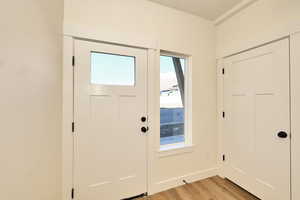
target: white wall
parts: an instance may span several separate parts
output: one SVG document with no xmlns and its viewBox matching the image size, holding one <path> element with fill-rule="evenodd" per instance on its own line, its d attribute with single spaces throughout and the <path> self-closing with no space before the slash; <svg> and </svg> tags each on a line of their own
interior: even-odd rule
<svg viewBox="0 0 300 200">
<path fill-rule="evenodd" d="M 221 24 L 217 25 L 217 56 L 222 57 L 262 44 L 266 42 L 274 40 L 300 30 L 300 0 L 258 0 L 247 8 L 238 13 Z"/>
<path fill-rule="evenodd" d="M 300 162 L 300 158 L 299 154 L 300 150 L 300 139 L 299 135 L 300 126 L 299 122 L 300 118 L 300 105 L 299 96 L 300 92 L 299 85 L 300 85 L 299 78 L 299 61 L 300 39 L 299 35 L 292 34 L 300 31 L 300 0 L 258 0 L 258 1 L 217 26 L 217 56 L 220 58 L 270 41 L 287 36 L 292 35 L 291 40 L 291 90 L 292 102 L 291 106 L 292 114 L 292 190 L 293 200 L 297 200 L 300 199 L 300 193 L 299 189 L 300 185 L 300 175 L 299 170 Z M 222 108 L 219 103 L 219 109 Z M 218 83 L 222 83 L 220 79 Z"/>
<path fill-rule="evenodd" d="M 60 200 L 61 186 L 61 118 L 61 41 L 63 4 L 61 0 L 29 0 L 23 1 L 11 0 L 1 2 L 0 15 L 0 89 L 1 93 L 0 104 L 1 137 L 0 142 L 0 199 L 21 200 Z"/>
<path fill-rule="evenodd" d="M 215 28 L 212 22 L 144 0 L 88 0 L 84 1 L 80 0 L 65 0 L 64 34 L 68 35 L 98 40 L 130 45 L 164 50 L 192 55 L 193 69 L 193 141 L 195 145 L 194 151 L 188 153 L 159 158 L 157 154 L 158 147 L 153 142 L 151 148 L 151 158 L 153 162 L 151 169 L 151 193 L 177 185 L 182 183 L 181 177 L 185 175 L 187 180 L 204 177 L 211 174 L 215 174 L 217 145 L 216 144 L 217 137 L 216 132 L 216 88 L 215 47 Z"/>
</svg>

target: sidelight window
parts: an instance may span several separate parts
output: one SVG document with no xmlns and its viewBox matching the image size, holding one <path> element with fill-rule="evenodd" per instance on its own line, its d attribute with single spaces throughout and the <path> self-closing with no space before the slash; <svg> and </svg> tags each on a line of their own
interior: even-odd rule
<svg viewBox="0 0 300 200">
<path fill-rule="evenodd" d="M 187 128 L 186 123 L 187 119 L 186 104 L 187 90 L 186 92 L 187 85 L 186 87 L 187 58 L 183 57 L 172 56 L 166 55 L 161 55 L 160 58 L 160 145 L 163 146 L 178 144 L 186 144 L 186 132 Z"/>
</svg>

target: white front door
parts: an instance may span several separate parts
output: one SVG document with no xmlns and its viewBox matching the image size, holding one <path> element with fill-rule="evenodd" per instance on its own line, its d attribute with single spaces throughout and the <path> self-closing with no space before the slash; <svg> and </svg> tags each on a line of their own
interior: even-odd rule
<svg viewBox="0 0 300 200">
<path fill-rule="evenodd" d="M 147 117 L 146 100 L 147 60 L 147 50 L 79 40 L 75 40 L 75 55 L 76 63 L 74 71 L 74 103 L 75 107 L 74 114 L 75 121 L 74 162 L 74 175 L 75 199 L 80 200 L 118 200 L 146 193 L 146 160 L 146 143 L 147 119 L 142 119 L 142 117 Z"/>
<path fill-rule="evenodd" d="M 230 179 L 258 197 L 264 200 L 290 200 L 290 109 L 289 86 L 289 43 L 288 38 L 280 41 L 236 55 L 225 59 L 224 92 L 225 118 L 225 130 L 224 135 L 226 156 L 225 167 L 225 176 Z"/>
</svg>

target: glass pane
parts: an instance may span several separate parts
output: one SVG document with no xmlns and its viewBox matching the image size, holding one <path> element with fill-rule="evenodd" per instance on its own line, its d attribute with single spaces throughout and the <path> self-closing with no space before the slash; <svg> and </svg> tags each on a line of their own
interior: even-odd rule
<svg viewBox="0 0 300 200">
<path fill-rule="evenodd" d="M 173 57 L 161 56 L 160 59 L 160 144 L 163 145 L 178 143 L 181 143 L 185 141 L 184 132 L 184 107 L 182 99 L 180 94 L 184 94 L 184 87 L 182 87 L 183 83 L 179 83 L 180 79 L 180 71 L 182 72 L 181 76 L 184 77 L 185 60 L 180 58 L 181 70 L 175 70 L 175 66 L 173 61 Z M 181 88 L 179 84 L 182 84 Z"/>
<path fill-rule="evenodd" d="M 135 57 L 117 55 L 101 53 L 93 52 L 91 54 L 91 84 L 111 85 L 132 86 L 135 84 Z"/>
</svg>

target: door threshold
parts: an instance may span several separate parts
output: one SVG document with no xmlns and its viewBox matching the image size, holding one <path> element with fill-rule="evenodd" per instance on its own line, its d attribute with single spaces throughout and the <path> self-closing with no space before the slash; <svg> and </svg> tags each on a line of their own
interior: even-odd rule
<svg viewBox="0 0 300 200">
<path fill-rule="evenodd" d="M 145 197 L 146 196 L 148 196 L 147 192 L 133 197 L 122 199 L 120 200 L 132 200 Z"/>
</svg>

